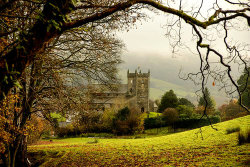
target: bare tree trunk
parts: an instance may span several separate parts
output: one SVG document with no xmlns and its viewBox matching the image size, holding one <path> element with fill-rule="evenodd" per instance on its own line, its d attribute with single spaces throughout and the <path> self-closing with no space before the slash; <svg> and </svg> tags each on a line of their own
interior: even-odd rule
<svg viewBox="0 0 250 167">
<path fill-rule="evenodd" d="M 27 138 L 26 136 L 22 136 L 20 143 L 20 144 L 17 151 L 16 158 L 15 166 L 17 167 L 21 166 L 19 167 L 30 167 L 31 165 L 31 164 L 28 159 L 27 154 Z"/>
<path fill-rule="evenodd" d="M 29 161 L 28 162 L 27 153 L 27 141 L 25 136 L 23 135 L 18 137 L 17 137 L 13 144 L 9 145 L 7 149 L 8 150 L 7 152 L 8 156 L 6 157 L 3 155 L 1 155 L 2 161 L 3 159 L 4 166 L 9 167 L 30 167 L 31 165 Z"/>
</svg>

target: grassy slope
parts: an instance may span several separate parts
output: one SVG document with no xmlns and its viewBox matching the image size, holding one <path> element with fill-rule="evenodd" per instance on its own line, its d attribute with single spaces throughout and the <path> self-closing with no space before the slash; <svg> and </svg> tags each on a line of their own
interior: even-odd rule
<svg viewBox="0 0 250 167">
<path fill-rule="evenodd" d="M 202 128 L 203 141 L 201 137 L 200 129 L 197 129 L 165 136 L 141 139 L 98 139 L 98 143 L 90 143 L 95 139 L 85 138 L 78 138 L 58 139 L 53 141 L 52 144 L 42 145 L 33 145 L 28 148 L 29 152 L 34 154 L 38 152 L 42 152 L 47 154 L 46 161 L 42 166 L 47 166 L 51 167 L 56 166 L 247 166 L 246 163 L 250 161 L 249 156 L 249 144 L 245 144 L 240 146 L 237 145 L 237 133 L 227 134 L 225 132 L 227 128 L 240 126 L 243 131 L 250 127 L 250 115 L 233 120 L 213 125 L 219 130 L 217 132 L 209 126 Z"/>
</svg>

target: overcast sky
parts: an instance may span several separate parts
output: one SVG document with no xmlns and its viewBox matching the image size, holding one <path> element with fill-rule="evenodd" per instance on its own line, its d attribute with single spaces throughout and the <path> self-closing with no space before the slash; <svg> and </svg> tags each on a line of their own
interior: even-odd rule
<svg viewBox="0 0 250 167">
<path fill-rule="evenodd" d="M 146 21 L 138 22 L 134 28 L 133 27 L 127 32 L 118 32 L 118 36 L 123 40 L 127 47 L 127 53 L 136 53 L 140 54 L 145 53 L 153 53 L 168 57 L 173 57 L 172 49 L 168 39 L 165 35 L 167 31 L 163 26 L 167 23 L 171 22 L 171 19 L 175 21 L 177 17 L 174 17 L 170 15 L 167 15 L 162 12 L 158 12 L 158 15 L 146 9 L 142 10 L 151 18 Z M 205 20 L 200 16 L 207 18 L 216 12 L 212 9 L 214 5 L 215 0 L 181 0 L 183 1 L 175 0 L 170 1 L 165 1 L 172 7 L 179 9 L 179 2 L 182 2 L 182 11 L 191 11 L 193 12 L 198 10 L 202 1 L 204 5 L 200 9 L 201 15 L 198 15 L 198 20 Z M 249 27 L 245 25 L 248 25 L 245 18 L 242 24 L 238 22 L 233 22 L 233 26 L 238 29 L 237 31 L 233 31 L 227 35 L 229 36 L 228 40 L 232 39 L 237 42 L 249 43 L 250 39 Z M 187 23 L 182 22 L 182 28 L 181 32 L 182 42 L 186 44 L 192 48 L 192 51 L 195 52 L 194 46 L 196 41 L 191 42 L 192 37 L 191 33 L 192 33 L 190 25 L 185 24 Z M 220 7 L 224 10 L 227 9 L 236 9 L 234 5 L 230 5 L 223 0 L 216 0 Z M 213 34 L 208 38 L 213 39 L 219 37 L 223 37 L 224 34 L 217 33 L 217 30 L 224 28 L 218 26 L 216 31 L 209 29 Z M 187 54 L 187 50 L 180 50 L 178 54 L 177 52 L 175 56 Z M 223 47 L 223 44 L 219 42 L 216 42 L 216 46 L 219 48 Z M 247 29 L 249 30 L 243 32 L 238 31 L 243 28 Z M 250 0 L 243 0 L 240 2 L 250 3 Z"/>
<path fill-rule="evenodd" d="M 128 32 L 126 31 L 118 32 L 117 34 L 120 39 L 124 42 L 126 46 L 126 50 L 123 54 L 130 53 L 136 53 L 140 54 L 147 53 L 152 53 L 168 57 L 178 56 L 186 54 L 187 50 L 182 50 L 176 54 L 176 55 L 172 53 L 172 48 L 169 43 L 169 39 L 165 35 L 167 30 L 163 27 L 166 23 L 166 16 L 161 14 L 157 15 L 152 12 L 147 12 L 152 19 L 148 19 L 147 21 L 139 21 L 136 26 L 131 28 Z M 250 35 L 249 31 L 235 31 L 230 35 L 235 41 L 247 43 L 249 44 L 250 40 Z M 190 26 L 182 23 L 183 27 L 181 32 L 182 34 L 182 42 L 191 41 L 192 36 Z M 194 48 L 196 41 L 185 43 L 191 48 L 194 53 L 196 48 Z M 222 48 L 224 46 L 220 44 Z"/>
<path fill-rule="evenodd" d="M 170 41 L 165 35 L 167 31 L 164 26 L 169 18 L 162 14 L 155 15 L 153 12 L 147 11 L 151 19 L 149 19 L 146 21 L 139 21 L 136 26 L 132 27 L 129 31 L 117 32 L 117 36 L 123 41 L 126 46 L 126 50 L 122 53 L 122 58 L 125 62 L 122 66 L 124 69 L 128 68 L 132 71 L 139 66 L 145 73 L 149 68 L 151 71 L 151 76 L 170 82 L 169 79 L 172 79 L 172 83 L 177 84 L 181 82 L 185 83 L 178 78 L 178 72 L 182 67 L 185 73 L 193 72 L 197 72 L 199 67 L 199 57 L 196 50 L 196 40 L 192 38 L 192 34 L 191 27 L 185 23 L 182 24 L 181 37 L 182 37 L 181 41 L 190 48 L 188 49 L 184 47 L 180 48 L 177 48 L 177 52 L 173 53 L 172 51 L 173 49 L 170 45 Z M 249 54 L 250 48 L 249 46 L 250 42 L 250 38 L 249 27 L 247 28 L 245 20 L 242 25 L 240 24 L 235 24 L 239 29 L 246 28 L 246 31 L 232 31 L 228 40 L 234 40 L 236 45 L 241 43 L 242 44 L 248 44 L 248 52 L 245 54 L 248 58 L 248 63 L 250 58 Z M 219 41 L 212 43 L 208 43 L 213 47 L 220 51 L 223 54 L 227 52 L 222 51 L 225 47 L 223 43 Z M 210 35 L 212 39 L 219 37 L 222 42 L 223 40 L 223 34 L 215 33 L 211 30 L 214 34 Z M 233 71 L 235 75 L 235 79 L 239 77 L 239 73 L 237 69 Z M 216 60 L 216 56 L 212 55 L 212 59 Z M 157 66 L 156 63 L 160 64 L 159 65 L 159 70 L 156 69 Z M 156 75 L 160 73 L 166 73 L 166 75 Z M 170 71 L 170 68 L 175 68 L 175 71 Z M 166 65 L 165 70 L 163 68 L 164 65 Z M 174 75 L 171 77 L 168 75 Z"/>
<path fill-rule="evenodd" d="M 146 11 L 150 18 L 146 21 L 139 21 L 136 26 L 132 27 L 129 31 L 117 32 L 118 37 L 124 42 L 126 46 L 126 50 L 123 52 L 123 56 L 124 60 L 133 59 L 134 56 L 139 56 L 143 59 L 143 55 L 156 55 L 156 58 L 160 56 L 166 59 L 166 60 L 170 59 L 174 59 L 180 61 L 184 63 L 197 59 L 197 63 L 199 61 L 199 57 L 197 56 L 197 52 L 195 48 L 196 41 L 192 38 L 191 31 L 191 27 L 185 23 L 182 23 L 181 38 L 182 36 L 181 42 L 190 48 L 188 49 L 184 47 L 180 48 L 178 47 L 175 53 L 172 52 L 173 48 L 169 45 L 171 41 L 165 35 L 167 31 L 164 27 L 167 18 L 166 15 L 162 14 L 157 15 L 150 11 Z M 250 38 L 249 27 L 247 31 L 235 31 L 230 34 L 229 40 L 233 39 L 237 44 L 241 43 L 250 45 Z M 212 46 L 218 50 L 223 53 L 222 48 L 225 48 L 221 40 L 213 43 Z M 223 34 L 216 34 L 211 38 L 223 37 Z M 241 25 L 237 26 L 241 28 Z M 129 63 L 128 61 L 124 63 Z M 243 24 L 246 25 L 246 22 Z M 140 66 L 140 64 L 137 65 Z"/>
</svg>

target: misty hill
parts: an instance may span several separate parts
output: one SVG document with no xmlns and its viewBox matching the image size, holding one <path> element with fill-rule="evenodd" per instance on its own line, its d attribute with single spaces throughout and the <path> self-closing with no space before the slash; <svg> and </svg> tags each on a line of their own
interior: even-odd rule
<svg viewBox="0 0 250 167">
<path fill-rule="evenodd" d="M 150 79 L 150 98 L 154 100 L 156 99 L 160 99 L 163 94 L 172 88 L 178 97 L 183 97 L 187 98 L 196 104 L 198 99 L 195 93 L 199 88 L 200 90 L 200 85 L 195 86 L 192 81 L 183 80 L 179 78 L 179 73 L 182 68 L 181 75 L 186 74 L 190 72 L 197 72 L 199 69 L 199 61 L 196 57 L 192 56 L 186 57 L 176 57 L 174 58 L 170 57 L 166 57 L 158 55 L 154 55 L 147 54 L 149 55 L 124 55 L 122 58 L 124 62 L 120 67 L 120 76 L 123 83 L 127 83 L 127 70 L 133 71 L 139 67 L 143 72 L 148 72 L 149 69 L 151 74 Z M 213 87 L 212 83 L 206 86 L 210 88 L 211 94 L 214 98 L 216 102 L 217 106 L 219 106 L 229 100 L 224 92 L 218 91 L 217 87 Z"/>
</svg>

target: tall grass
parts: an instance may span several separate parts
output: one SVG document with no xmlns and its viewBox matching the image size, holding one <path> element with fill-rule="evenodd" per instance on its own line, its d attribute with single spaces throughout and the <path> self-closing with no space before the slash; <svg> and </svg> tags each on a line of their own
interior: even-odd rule
<svg viewBox="0 0 250 167">
<path fill-rule="evenodd" d="M 246 143 L 250 143 L 250 129 L 246 130 L 248 131 L 240 131 L 238 134 L 238 145 L 242 145 Z"/>
<path fill-rule="evenodd" d="M 227 128 L 226 130 L 226 134 L 230 134 L 235 132 L 239 132 L 240 131 L 240 127 L 233 127 L 231 128 Z"/>
</svg>

